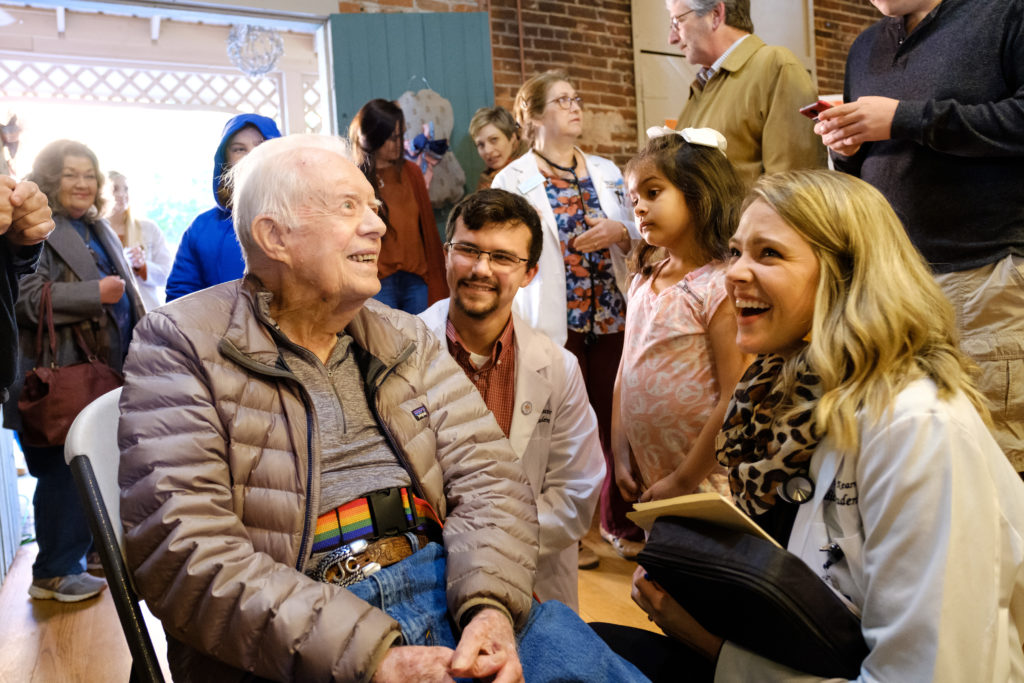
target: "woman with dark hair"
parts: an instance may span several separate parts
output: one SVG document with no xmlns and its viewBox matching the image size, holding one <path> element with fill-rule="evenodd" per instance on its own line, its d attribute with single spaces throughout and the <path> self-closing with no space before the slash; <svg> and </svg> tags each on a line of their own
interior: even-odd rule
<svg viewBox="0 0 1024 683">
<path fill-rule="evenodd" d="M 28 179 L 36 183 L 47 197 L 56 226 L 43 249 L 36 272 L 21 279 L 17 310 L 22 369 L 3 410 L 5 427 L 17 431 L 30 473 L 38 479 L 33 501 L 38 549 L 29 594 L 34 598 L 73 602 L 96 596 L 106 585 L 104 581 L 85 573 L 84 557 L 91 544 L 91 535 L 71 473 L 64 461 L 63 444 L 47 445 L 28 443 L 17 404 L 25 372 L 33 367 L 37 358 L 35 342 L 43 286 L 50 283 L 57 346 L 56 357 L 45 359 L 61 367 L 87 360 L 76 341 L 76 330 L 109 366 L 120 372 L 134 326 L 145 311 L 117 235 L 100 215 L 103 205 L 101 191 L 104 181 L 94 152 L 79 142 L 60 140 L 47 145 L 37 157 Z"/>
<path fill-rule="evenodd" d="M 349 127 L 349 136 L 357 164 L 370 182 L 382 204 L 381 216 L 387 226 L 378 260 L 378 273 L 382 289 L 374 298 L 392 307 L 414 314 L 420 313 L 432 303 L 448 296 L 442 247 L 425 181 L 418 167 L 403 156 L 404 114 L 396 103 L 382 99 L 374 99 L 365 104 L 354 117 Z"/>
</svg>

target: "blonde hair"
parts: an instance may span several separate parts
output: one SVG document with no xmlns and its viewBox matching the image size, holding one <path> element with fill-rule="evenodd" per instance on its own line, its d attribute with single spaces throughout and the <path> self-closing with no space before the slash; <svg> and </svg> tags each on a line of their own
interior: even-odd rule
<svg viewBox="0 0 1024 683">
<path fill-rule="evenodd" d="M 469 124 L 469 132 L 471 137 L 475 138 L 483 128 L 489 125 L 493 125 L 510 140 L 518 135 L 518 125 L 510 112 L 500 105 L 493 107 L 481 107 L 476 111 Z"/>
<path fill-rule="evenodd" d="M 536 133 L 536 128 L 532 120 L 541 116 L 547 104 L 547 92 L 555 83 L 564 82 L 571 83 L 567 74 L 561 71 L 550 70 L 533 76 L 524 83 L 519 90 L 514 101 L 513 112 L 524 138 L 532 143 L 535 139 Z"/>
<path fill-rule="evenodd" d="M 819 259 L 820 269 L 809 347 L 787 362 L 782 375 L 784 384 L 793 381 L 798 357 L 803 356 L 822 382 L 823 394 L 814 409 L 814 423 L 821 434 L 828 433 L 840 449 L 849 452 L 858 448 L 857 411 L 864 410 L 870 419 L 879 420 L 906 384 L 923 376 L 934 381 L 943 400 L 962 391 L 986 421 L 989 417 L 982 398 L 969 377 L 975 366 L 957 348 L 953 309 L 932 276 L 922 256 L 912 246 L 898 218 L 881 193 L 863 180 L 829 170 L 783 172 L 763 177 L 754 186 L 743 208 L 758 200 L 765 202 L 810 244 Z M 807 407 L 806 403 L 792 406 L 793 412 Z"/>
<path fill-rule="evenodd" d="M 142 233 L 140 224 L 132 217 L 130 207 L 126 204 L 123 214 L 123 219 L 125 227 L 125 232 L 122 243 L 125 247 L 143 245 Z M 107 177 L 109 181 L 109 190 L 112 197 L 114 186 L 118 180 L 124 180 L 127 184 L 127 178 L 124 174 L 113 170 L 108 172 Z M 111 216 L 114 203 L 111 203 L 108 208 L 107 217 Z"/>
</svg>

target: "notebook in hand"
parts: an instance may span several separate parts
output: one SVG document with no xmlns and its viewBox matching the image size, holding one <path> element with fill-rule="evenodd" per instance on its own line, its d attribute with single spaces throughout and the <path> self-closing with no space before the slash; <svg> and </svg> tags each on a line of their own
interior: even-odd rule
<svg viewBox="0 0 1024 683">
<path fill-rule="evenodd" d="M 665 499 L 634 504 L 634 511 L 627 513 L 627 517 L 637 525 L 649 532 L 656 519 L 660 517 L 679 517 L 706 521 L 730 529 L 752 534 L 770 542 L 777 547 L 781 547 L 774 539 L 728 499 L 716 492 L 692 494 Z"/>
</svg>

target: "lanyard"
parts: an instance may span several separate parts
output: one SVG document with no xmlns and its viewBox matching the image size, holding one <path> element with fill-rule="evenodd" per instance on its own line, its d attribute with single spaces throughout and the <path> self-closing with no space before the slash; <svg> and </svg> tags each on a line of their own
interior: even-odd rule
<svg viewBox="0 0 1024 683">
<path fill-rule="evenodd" d="M 596 256 L 596 252 L 585 253 L 580 252 L 585 261 L 590 281 L 590 304 L 588 312 L 588 330 L 585 335 L 584 341 L 585 345 L 589 346 L 596 342 L 595 321 L 597 303 L 596 298 L 596 285 L 594 264 L 593 260 Z M 576 187 L 584 217 L 587 215 L 588 207 L 582 192 L 581 182 L 576 172 L 578 161 L 574 150 L 572 164 L 568 166 L 563 166 L 555 163 L 535 149 L 532 151 L 552 168 L 570 174 Z M 567 248 L 572 249 L 568 244 Z"/>
</svg>

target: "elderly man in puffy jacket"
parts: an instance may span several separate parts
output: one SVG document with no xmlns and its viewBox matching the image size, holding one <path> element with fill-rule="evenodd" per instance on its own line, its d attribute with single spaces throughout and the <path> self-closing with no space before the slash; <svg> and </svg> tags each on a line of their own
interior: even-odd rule
<svg viewBox="0 0 1024 683">
<path fill-rule="evenodd" d="M 168 632 L 168 657 L 176 680 L 418 681 L 469 678 L 604 681 L 644 680 L 637 671 L 611 653 L 566 606 L 530 600 L 538 549 L 537 511 L 527 478 L 477 391 L 431 333 L 417 319 L 369 300 L 378 290 L 376 259 L 384 229 L 372 188 L 335 137 L 293 136 L 263 143 L 235 168 L 235 228 L 246 259 L 246 276 L 161 307 L 140 322 L 127 362 L 120 424 L 122 511 L 128 561 L 139 590 Z"/>
</svg>

